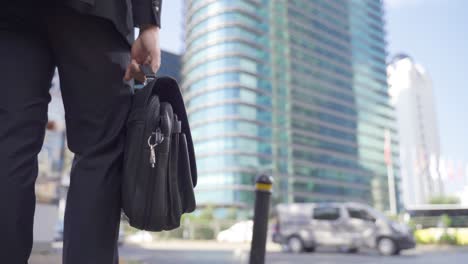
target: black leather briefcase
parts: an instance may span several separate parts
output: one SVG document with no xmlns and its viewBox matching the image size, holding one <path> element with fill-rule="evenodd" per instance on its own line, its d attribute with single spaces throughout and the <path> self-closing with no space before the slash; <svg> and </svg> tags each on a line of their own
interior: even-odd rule
<svg viewBox="0 0 468 264">
<path fill-rule="evenodd" d="M 169 230 L 179 227 L 182 214 L 194 211 L 196 206 L 193 188 L 196 184 L 197 176 L 193 145 L 185 107 L 178 84 L 174 79 L 167 77 L 161 77 L 148 82 L 145 87 L 136 91 L 133 97 L 132 108 L 127 122 L 125 151 L 124 156 L 124 171 L 122 185 L 122 201 L 123 211 L 131 226 L 142 230 L 155 231 Z"/>
</svg>

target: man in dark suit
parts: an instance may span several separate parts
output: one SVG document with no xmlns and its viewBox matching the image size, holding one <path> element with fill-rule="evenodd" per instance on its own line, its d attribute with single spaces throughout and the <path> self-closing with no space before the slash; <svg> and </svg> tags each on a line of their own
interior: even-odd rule
<svg viewBox="0 0 468 264">
<path fill-rule="evenodd" d="M 42 146 L 47 119 L 47 107 L 50 100 L 49 89 L 55 66 L 59 72 L 67 126 L 68 147 L 75 153 L 65 215 L 63 264 L 112 264 L 118 262 L 117 243 L 120 215 L 120 192 L 123 146 L 123 131 L 131 102 L 131 79 L 145 80 L 138 65 L 149 64 L 156 73 L 160 63 L 159 35 L 161 0 L 54 0 L 30 1 L 4 1 L 0 9 L 0 178 L 0 263 L 11 264 L 26 264 L 30 255 L 32 246 L 33 217 L 35 208 L 34 183 L 38 173 L 37 155 Z M 133 27 L 140 27 L 139 37 L 133 42 Z"/>
</svg>

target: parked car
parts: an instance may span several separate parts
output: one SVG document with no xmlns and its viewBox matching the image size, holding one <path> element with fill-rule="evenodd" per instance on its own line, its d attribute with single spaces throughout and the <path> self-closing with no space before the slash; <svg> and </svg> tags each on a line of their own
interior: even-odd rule
<svg viewBox="0 0 468 264">
<path fill-rule="evenodd" d="M 253 221 L 249 220 L 251 221 L 245 221 L 239 222 L 235 224 L 229 228 L 218 233 L 217 237 L 217 241 L 222 242 L 251 242 L 252 238 L 253 230 Z"/>
<path fill-rule="evenodd" d="M 153 237 L 150 232 L 146 231 L 141 231 L 141 230 L 131 235 L 128 235 L 125 241 L 131 243 L 142 244 L 146 243 L 150 243 L 153 241 Z"/>
<path fill-rule="evenodd" d="M 304 251 L 313 252 L 317 246 L 335 246 L 340 249 L 350 253 L 357 252 L 359 248 L 375 248 L 383 255 L 393 255 L 398 254 L 401 250 L 415 248 L 415 242 L 411 231 L 406 226 L 391 220 L 383 214 L 372 208 L 366 205 L 357 203 L 305 203 L 303 204 L 281 204 L 277 206 L 277 221 L 273 233 L 273 241 L 282 245 L 286 249 L 292 252 L 297 253 Z"/>
</svg>

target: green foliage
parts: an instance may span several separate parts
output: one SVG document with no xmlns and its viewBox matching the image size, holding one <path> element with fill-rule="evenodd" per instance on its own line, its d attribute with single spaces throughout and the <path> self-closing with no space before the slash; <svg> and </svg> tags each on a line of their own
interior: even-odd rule
<svg viewBox="0 0 468 264">
<path fill-rule="evenodd" d="M 416 230 L 417 228 L 417 223 L 413 220 L 415 219 L 410 219 L 407 224 L 408 227 L 412 230 Z"/>
<path fill-rule="evenodd" d="M 212 206 L 208 206 L 204 208 L 203 208 L 200 213 L 198 217 L 198 220 L 205 221 L 213 220 L 214 218 L 214 208 Z"/>
<path fill-rule="evenodd" d="M 127 221 L 123 221 L 122 220 L 121 225 L 123 225 L 123 228 L 126 235 L 131 235 L 137 233 L 139 230 L 135 228 L 131 227 Z"/>
<path fill-rule="evenodd" d="M 215 234 L 213 229 L 209 226 L 202 226 L 195 229 L 194 235 L 194 239 L 197 240 L 211 240 L 215 238 Z"/>
<path fill-rule="evenodd" d="M 416 230 L 414 235 L 415 237 L 416 243 L 421 244 L 434 244 L 437 242 L 435 236 L 430 231 L 426 230 Z"/>
<path fill-rule="evenodd" d="M 429 228 L 425 229 L 420 229 L 415 231 L 414 234 L 415 239 L 418 244 L 429 244 L 452 245 L 468 245 L 468 228 Z"/>
<path fill-rule="evenodd" d="M 225 218 L 227 220 L 237 220 L 237 209 L 233 208 L 230 208 Z"/>
<path fill-rule="evenodd" d="M 229 228 L 234 223 L 235 223 L 238 217 L 238 213 L 237 209 L 231 208 L 222 219 L 216 218 L 215 213 L 215 208 L 212 206 L 206 206 L 206 207 L 199 209 L 195 212 L 190 214 L 184 214 L 181 219 L 181 227 L 172 231 L 162 232 L 158 234 L 158 239 L 184 239 L 207 240 L 215 239 L 217 232 Z"/>
<path fill-rule="evenodd" d="M 443 214 L 445 215 L 442 215 L 440 219 L 444 227 L 448 228 L 449 227 L 452 225 L 452 221 L 451 216 L 450 218 L 447 214 Z"/>
<path fill-rule="evenodd" d="M 400 220 L 401 217 L 398 215 L 387 213 L 389 214 L 386 214 L 387 217 L 392 220 L 398 222 L 400 222 L 401 218 Z"/>
<path fill-rule="evenodd" d="M 169 231 L 162 231 L 162 232 L 157 234 L 159 239 L 183 239 L 183 228 L 179 227 L 179 228 Z"/>
<path fill-rule="evenodd" d="M 434 196 L 436 197 L 432 197 L 429 202 L 431 203 L 429 204 L 458 204 L 460 203 L 460 199 L 458 197 L 452 196 Z"/>
<path fill-rule="evenodd" d="M 457 245 L 457 239 L 455 235 L 447 233 L 444 233 L 440 238 L 438 242 L 439 244 L 456 245 Z"/>
<path fill-rule="evenodd" d="M 202 239 L 200 240 L 213 239 L 214 237 L 214 232 L 208 224 L 213 221 L 214 217 L 213 213 L 214 209 L 210 206 L 208 206 L 195 213 L 182 215 L 181 220 L 181 227 L 174 230 L 168 231 L 164 231 L 159 234 L 158 235 L 160 239 L 184 239 L 184 228 L 188 229 L 188 225 L 196 226 L 193 231 L 193 239 Z"/>
</svg>

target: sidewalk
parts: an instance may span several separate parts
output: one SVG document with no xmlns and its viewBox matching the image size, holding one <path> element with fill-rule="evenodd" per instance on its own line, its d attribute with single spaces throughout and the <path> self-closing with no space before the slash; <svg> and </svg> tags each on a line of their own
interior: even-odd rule
<svg viewBox="0 0 468 264">
<path fill-rule="evenodd" d="M 43 255 L 33 254 L 29 261 L 30 264 L 61 264 L 61 256 L 59 255 Z"/>
<path fill-rule="evenodd" d="M 128 245 L 133 245 L 144 248 L 148 249 L 157 250 L 185 250 L 189 249 L 198 251 L 199 250 L 203 251 L 204 250 L 222 251 L 231 250 L 250 250 L 250 243 L 234 243 L 224 242 L 196 240 L 192 241 L 188 240 L 166 240 L 162 241 L 157 241 L 146 243 L 140 243 L 134 244 L 129 242 Z M 272 243 L 267 243 L 267 252 L 277 252 L 281 251 L 280 245 Z"/>
<path fill-rule="evenodd" d="M 29 264 L 62 264 L 62 262 L 61 255 L 52 253 L 53 254 L 33 254 L 29 260 Z M 135 263 L 136 264 L 135 262 L 128 262 L 120 258 L 119 263 L 120 264 L 131 264 Z"/>
<path fill-rule="evenodd" d="M 123 244 L 125 248 L 137 247 L 152 250 L 161 251 L 159 250 L 180 251 L 188 250 L 199 251 L 232 251 L 237 254 L 241 254 L 250 251 L 250 243 L 220 243 L 216 241 L 197 241 L 175 240 L 167 240 L 163 241 L 156 241 L 148 243 L 140 243 L 136 244 L 132 243 Z M 61 264 L 61 252 L 62 248 L 60 243 L 55 243 L 52 250 L 39 252 L 33 252 L 33 253 L 28 264 Z M 268 252 L 276 252 L 280 251 L 280 246 L 268 242 L 267 247 Z M 137 264 L 137 262 L 127 259 L 121 258 L 118 264 Z M 125 258 L 129 257 L 127 254 Z"/>
<path fill-rule="evenodd" d="M 62 264 L 62 244 L 60 243 L 54 243 L 52 248 L 47 250 L 33 250 L 31 256 L 29 260 L 29 264 Z M 119 264 L 137 264 L 137 262 L 128 261 L 120 257 Z"/>
</svg>

